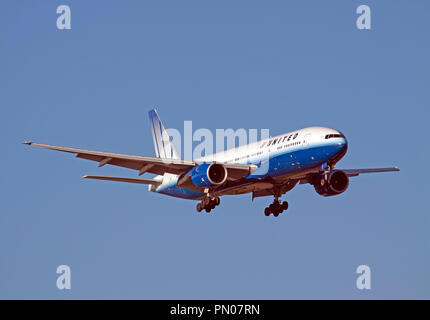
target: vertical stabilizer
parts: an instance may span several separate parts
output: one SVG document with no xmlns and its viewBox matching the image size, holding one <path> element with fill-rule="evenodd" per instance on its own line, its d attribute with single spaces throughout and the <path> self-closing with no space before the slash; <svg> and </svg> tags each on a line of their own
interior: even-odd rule
<svg viewBox="0 0 430 320">
<path fill-rule="evenodd" d="M 150 122 L 154 145 L 156 156 L 160 158 L 177 159 L 181 159 L 175 149 L 170 137 L 161 121 L 159 116 L 156 110 L 152 108 L 149 113 Z"/>
</svg>

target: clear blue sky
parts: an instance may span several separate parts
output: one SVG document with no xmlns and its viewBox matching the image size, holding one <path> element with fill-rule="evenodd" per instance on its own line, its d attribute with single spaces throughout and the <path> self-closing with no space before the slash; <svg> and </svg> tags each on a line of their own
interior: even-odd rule
<svg viewBox="0 0 430 320">
<path fill-rule="evenodd" d="M 1 123 L 0 298 L 169 298 L 176 299 L 199 298 L 430 298 L 430 271 L 428 142 L 430 51 L 430 1 L 372 1 L 307 1 L 15 1 L 0 1 L 0 97 Z M 192 120 L 194 128 L 270 128 L 272 135 L 307 126 L 321 125 L 340 129 L 349 139 L 349 152 L 338 166 L 345 168 L 374 167 L 398 165 L 402 172 L 353 177 L 348 191 L 338 197 L 322 198 L 308 185 L 300 185 L 286 195 L 290 209 L 276 219 L 264 217 L 263 210 L 272 198 L 260 198 L 251 203 L 251 195 L 223 198 L 221 206 L 208 215 L 195 213 L 195 203 L 147 192 L 146 186 L 80 179 L 83 174 L 125 175 L 136 176 L 134 171 L 110 167 L 97 168 L 97 164 L 65 154 L 20 145 L 23 140 L 133 154 L 155 155 L 146 112 L 156 105 L 166 126 L 181 129 L 185 120 Z M 360 32 L 356 27 L 356 8 L 363 3 L 372 8 L 372 30 Z M 72 12 L 72 30 L 56 30 L 56 7 L 68 3 Z M 56 290 L 56 268 L 65 263 L 72 269 L 72 290 Z M 356 290 L 356 268 L 363 263 L 372 269 L 372 290 Z"/>
</svg>

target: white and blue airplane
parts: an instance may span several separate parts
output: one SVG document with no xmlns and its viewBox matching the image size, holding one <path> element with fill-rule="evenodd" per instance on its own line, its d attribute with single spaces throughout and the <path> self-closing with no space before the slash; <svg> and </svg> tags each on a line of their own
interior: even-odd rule
<svg viewBox="0 0 430 320">
<path fill-rule="evenodd" d="M 150 191 L 185 199 L 198 200 L 197 211 L 210 211 L 220 204 L 220 196 L 252 193 L 252 197 L 273 196 L 275 200 L 263 211 L 267 217 L 271 214 L 277 216 L 289 207 L 287 201 L 280 202 L 279 198 L 298 184 L 311 184 L 320 196 L 333 196 L 343 193 L 349 187 L 349 178 L 364 173 L 399 171 L 399 167 L 360 169 L 336 169 L 337 162 L 346 154 L 348 146 L 345 136 L 339 131 L 324 127 L 309 127 L 280 135 L 193 160 L 182 160 L 176 151 L 174 145 L 160 119 L 156 110 L 150 110 L 149 114 L 156 157 L 152 157 L 105 152 L 27 142 L 22 143 L 29 145 L 76 154 L 76 157 L 99 162 L 98 167 L 108 164 L 137 170 L 139 175 L 150 173 L 157 175 L 151 179 L 103 176 L 87 176 L 83 178 L 145 184 L 149 185 Z"/>
</svg>

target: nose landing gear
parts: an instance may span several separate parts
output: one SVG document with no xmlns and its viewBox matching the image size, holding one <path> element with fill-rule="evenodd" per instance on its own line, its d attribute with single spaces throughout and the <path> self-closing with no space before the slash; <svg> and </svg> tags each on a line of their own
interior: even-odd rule
<svg viewBox="0 0 430 320">
<path fill-rule="evenodd" d="M 208 213 L 213 209 L 220 204 L 220 198 L 218 197 L 216 197 L 212 199 L 209 197 L 205 197 L 202 201 L 197 204 L 196 208 L 197 212 L 202 212 L 200 211 L 204 210 Z"/>
<path fill-rule="evenodd" d="M 275 197 L 274 202 L 267 207 L 265 208 L 264 212 L 266 216 L 270 216 L 268 215 L 272 214 L 276 217 L 281 213 L 286 210 L 288 209 L 288 203 L 289 202 L 285 201 L 281 203 L 280 202 L 278 199 L 278 197 Z"/>
</svg>

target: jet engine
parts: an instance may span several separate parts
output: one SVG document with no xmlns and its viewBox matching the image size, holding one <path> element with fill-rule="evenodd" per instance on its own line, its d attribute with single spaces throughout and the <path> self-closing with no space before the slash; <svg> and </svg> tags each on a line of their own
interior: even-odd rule
<svg viewBox="0 0 430 320">
<path fill-rule="evenodd" d="M 227 179 L 228 174 L 227 170 L 224 165 L 217 163 L 203 163 L 198 165 L 191 170 L 191 180 L 194 185 L 199 188 L 210 187 L 217 186 L 223 184 Z"/>
<path fill-rule="evenodd" d="M 317 176 L 313 179 L 312 183 L 317 193 L 323 196 L 332 196 L 340 194 L 344 192 L 348 187 L 349 183 L 349 179 L 345 172 L 340 170 L 333 170 L 326 174 L 322 174 Z"/>
</svg>

